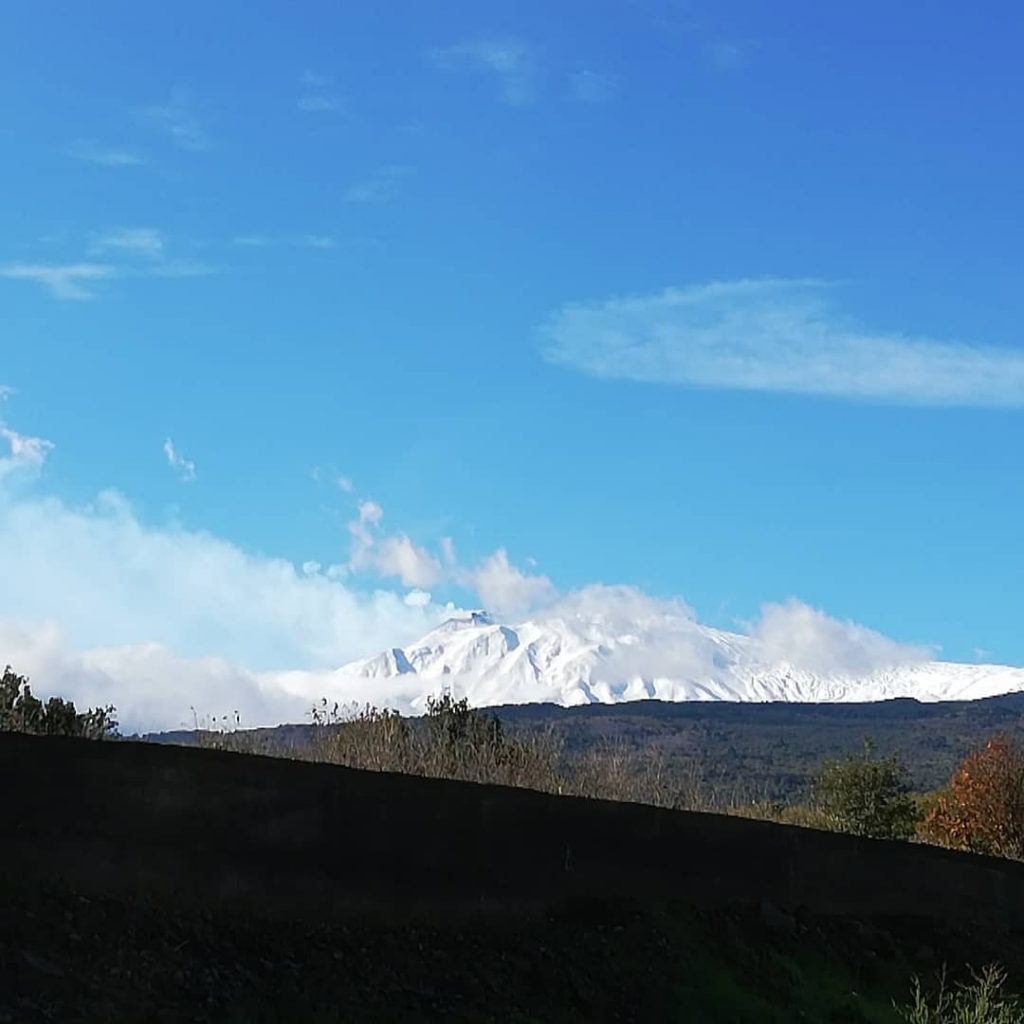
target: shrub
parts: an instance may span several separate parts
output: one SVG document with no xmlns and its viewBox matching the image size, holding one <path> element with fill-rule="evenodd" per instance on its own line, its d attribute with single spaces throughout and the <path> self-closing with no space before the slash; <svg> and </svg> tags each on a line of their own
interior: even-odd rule
<svg viewBox="0 0 1024 1024">
<path fill-rule="evenodd" d="M 923 992 L 919 980 L 915 979 L 913 985 L 913 1002 L 908 1006 L 897 1008 L 903 1020 L 909 1024 L 1024 1024 L 1024 1005 L 1016 996 L 1003 996 L 1002 991 L 1006 978 L 1005 971 L 994 963 L 973 974 L 971 983 L 961 984 L 951 991 L 946 985 L 944 977 L 940 979 L 938 990 L 930 1000 Z"/>
<path fill-rule="evenodd" d="M 59 735 L 98 739 L 116 736 L 118 724 L 114 717 L 115 707 L 96 708 L 78 713 L 73 702 L 54 696 L 44 703 L 32 693 L 27 677 L 17 674 L 8 665 L 0 678 L 0 731 L 11 731 L 42 735 Z"/>
<path fill-rule="evenodd" d="M 863 836 L 890 839 L 905 839 L 913 836 L 917 815 L 916 806 L 909 793 L 906 770 L 895 754 L 885 758 L 876 758 L 872 741 L 865 739 L 863 753 L 839 760 L 829 759 L 824 762 L 814 782 L 813 806 L 821 813 L 823 823 L 835 830 Z"/>
<path fill-rule="evenodd" d="M 931 809 L 918 828 L 919 838 L 957 849 L 1019 859 L 1024 858 L 1024 750 L 1019 743 L 1005 736 L 991 738 L 981 749 L 969 753 L 954 772 L 945 790 L 940 793 Z"/>
<path fill-rule="evenodd" d="M 835 830 L 834 821 L 823 811 L 811 804 L 788 804 L 777 801 L 755 801 L 757 802 L 739 804 L 729 809 L 734 816 L 774 822 L 776 823 L 823 830 Z"/>
<path fill-rule="evenodd" d="M 367 706 L 346 715 L 336 704 L 329 709 L 325 700 L 313 710 L 314 734 L 308 757 L 350 767 L 527 787 L 555 792 L 561 791 L 562 781 L 559 765 L 561 745 L 552 732 L 507 734 L 497 716 L 471 708 L 465 698 L 458 701 L 447 695 L 428 699 L 426 714 L 419 719 L 405 719 L 396 711 Z"/>
<path fill-rule="evenodd" d="M 556 730 L 506 729 L 495 714 L 472 708 L 467 701 L 446 695 L 428 698 L 426 713 L 421 718 L 403 718 L 397 711 L 367 706 L 344 709 L 323 699 L 311 711 L 313 733 L 308 745 L 286 744 L 269 733 L 237 729 L 238 722 L 226 716 L 200 721 L 193 708 L 198 745 L 236 752 L 300 758 L 350 767 L 521 787 L 559 794 L 644 803 L 682 809 L 709 810 L 715 804 L 695 773 L 670 773 L 657 752 L 637 750 L 620 743 L 607 743 L 578 755 L 568 755 Z"/>
</svg>

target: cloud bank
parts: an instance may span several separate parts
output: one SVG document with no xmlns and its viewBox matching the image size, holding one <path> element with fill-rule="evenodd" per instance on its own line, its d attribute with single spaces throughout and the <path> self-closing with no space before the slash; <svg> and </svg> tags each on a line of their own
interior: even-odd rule
<svg viewBox="0 0 1024 1024">
<path fill-rule="evenodd" d="M 873 630 L 852 622 L 837 620 L 801 602 L 792 599 L 786 602 L 766 604 L 762 609 L 760 619 L 750 627 L 750 635 L 757 646 L 759 658 L 765 662 L 791 665 L 795 668 L 817 674 L 839 674 L 856 677 L 896 665 L 926 661 L 935 656 L 929 648 L 898 643 Z"/>
<path fill-rule="evenodd" d="M 604 670 L 621 678 L 700 677 L 715 668 L 716 649 L 683 601 L 652 598 L 631 587 L 588 586 L 563 595 L 547 577 L 518 570 L 503 548 L 465 567 L 447 537 L 435 555 L 403 534 L 387 533 L 380 505 L 363 499 L 348 529 L 352 554 L 347 565 L 294 564 L 286 560 L 244 550 L 229 541 L 173 522 L 147 523 L 121 494 L 108 490 L 80 507 L 39 492 L 38 479 L 53 445 L 0 424 L 0 437 L 9 451 L 0 458 L 0 558 L 6 583 L 0 591 L 0 660 L 31 676 L 41 697 L 58 693 L 83 706 L 115 704 L 125 732 L 192 726 L 192 708 L 201 717 L 240 714 L 243 724 L 254 726 L 300 720 L 319 696 L 340 694 L 332 670 L 347 662 L 411 643 L 459 610 L 453 603 L 438 603 L 426 588 L 443 583 L 471 590 L 499 619 L 515 623 L 528 614 L 569 618 L 595 638 L 616 635 L 620 645 Z M 886 666 L 925 659 L 930 652 L 902 645 L 854 623 L 839 622 L 798 602 L 768 606 L 740 644 L 751 645 L 759 659 L 820 673 L 865 674 Z M 354 700 L 413 700 L 419 692 L 375 692 L 372 680 L 349 696 Z M 404 590 L 354 585 L 356 571 L 399 581 Z"/>
<path fill-rule="evenodd" d="M 851 321 L 831 306 L 828 286 L 816 281 L 764 279 L 733 281 L 667 289 L 657 294 L 562 306 L 541 328 L 541 348 L 544 359 L 597 377 L 703 388 L 793 393 L 917 405 L 1015 407 L 1024 406 L 1024 351 L 870 330 Z"/>
</svg>

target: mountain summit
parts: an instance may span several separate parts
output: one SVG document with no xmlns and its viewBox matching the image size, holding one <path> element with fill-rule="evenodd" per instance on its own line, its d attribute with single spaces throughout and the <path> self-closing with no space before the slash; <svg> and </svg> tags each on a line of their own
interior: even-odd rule
<svg viewBox="0 0 1024 1024">
<path fill-rule="evenodd" d="M 814 633 L 815 620 L 801 621 L 790 647 L 769 635 L 731 633 L 701 625 L 682 612 L 616 616 L 603 609 L 576 608 L 512 625 L 501 624 L 482 611 L 467 612 L 449 619 L 415 643 L 340 667 L 331 677 L 332 699 L 422 711 L 428 697 L 448 692 L 477 706 L 546 702 L 569 706 L 595 702 L 612 703 L 643 699 L 716 701 L 857 702 L 909 697 L 924 701 L 973 699 L 1024 690 L 1024 668 L 939 662 L 914 649 L 905 649 L 868 631 L 827 620 L 833 632 Z M 848 636 L 856 628 L 868 639 Z"/>
</svg>

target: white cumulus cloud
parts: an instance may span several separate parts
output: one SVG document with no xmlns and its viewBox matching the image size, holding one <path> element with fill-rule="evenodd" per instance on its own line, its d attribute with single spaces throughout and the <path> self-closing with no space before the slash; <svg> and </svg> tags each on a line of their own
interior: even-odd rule
<svg viewBox="0 0 1024 1024">
<path fill-rule="evenodd" d="M 423 634 L 444 615 L 436 604 L 407 603 L 403 594 L 385 590 L 353 590 L 332 572 L 312 573 L 283 559 L 246 552 L 229 541 L 172 522 L 146 523 L 117 492 L 104 492 L 86 506 L 71 506 L 53 497 L 0 487 L 0 562 L 4 567 L 5 586 L 0 589 L 0 620 L 24 626 L 56 621 L 69 649 L 132 647 L 156 643 L 184 658 L 222 657 L 253 670 L 329 668 Z"/>
<path fill-rule="evenodd" d="M 500 549 L 482 559 L 473 569 L 455 571 L 456 578 L 475 592 L 486 609 L 502 618 L 515 619 L 528 614 L 534 609 L 551 603 L 556 598 L 558 591 L 547 576 L 527 574 L 510 563 L 507 553 L 504 549 Z"/>
<path fill-rule="evenodd" d="M 347 525 L 352 541 L 349 569 L 356 572 L 371 571 L 379 576 L 399 579 L 404 586 L 420 589 L 433 586 L 442 580 L 443 572 L 439 562 L 424 548 L 417 545 L 405 534 L 387 535 L 379 528 L 384 512 L 374 501 L 364 500 L 359 503 L 357 517 Z"/>
<path fill-rule="evenodd" d="M 797 600 L 766 604 L 750 635 L 757 645 L 759 657 L 766 663 L 787 663 L 798 669 L 820 674 L 839 674 L 857 677 L 894 666 L 930 660 L 935 654 L 928 648 L 898 643 L 873 630 L 853 622 L 838 620 Z"/>
</svg>

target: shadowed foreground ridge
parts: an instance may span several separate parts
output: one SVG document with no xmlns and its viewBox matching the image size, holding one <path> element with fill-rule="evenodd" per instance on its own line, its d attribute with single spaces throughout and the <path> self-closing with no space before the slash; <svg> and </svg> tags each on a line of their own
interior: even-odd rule
<svg viewBox="0 0 1024 1024">
<path fill-rule="evenodd" d="M 61 964 L 51 947 L 65 941 L 66 926 L 46 931 L 46 920 L 95 914 L 96 942 L 78 957 L 112 956 L 111 948 L 156 949 L 134 983 L 120 974 L 113 988 L 128 993 L 177 959 L 203 948 L 212 969 L 227 949 L 237 949 L 241 970 L 254 971 L 253 956 L 272 964 L 257 975 L 291 962 L 312 999 L 320 946 L 330 952 L 328 976 L 339 985 L 359 966 L 364 983 L 386 967 L 392 997 L 375 1010 L 370 996 L 339 1017 L 344 1000 L 326 1000 L 336 1015 L 298 1019 L 639 1019 L 637 984 L 668 1014 L 699 957 L 713 958 L 701 981 L 738 971 L 757 989 L 759 973 L 776 977 L 765 956 L 803 958 L 816 948 L 851 950 L 830 983 L 848 994 L 886 985 L 865 966 L 866 955 L 912 966 L 980 961 L 990 944 L 1015 973 L 1024 921 L 1024 865 L 916 845 L 875 841 L 723 816 L 553 796 L 517 789 L 360 771 L 319 764 L 141 743 L 108 743 L 0 734 L 0 769 L 9 781 L 0 828 L 0 850 L 5 898 L 16 911 L 35 906 L 44 921 L 24 928 L 32 961 L 13 947 L 3 950 L 4 992 L 25 992 L 45 980 L 51 993 L 77 971 L 74 958 Z M 486 978 L 509 999 L 522 998 L 532 976 L 553 989 L 531 1017 L 494 1005 Z M 767 994 L 729 991 L 709 996 L 704 1020 L 760 1019 L 711 1015 Z M 409 995 L 402 979 L 434 964 L 430 998 Z M 101 1019 L 81 1003 L 58 1019 Z M 782 988 L 756 1012 L 765 1014 L 790 998 Z M 459 1017 L 459 1001 L 475 991 L 482 1002 Z M 234 974 L 221 965 L 221 992 L 231 996 Z M 175 969 L 194 984 L 199 965 L 179 964 Z M 169 928 L 185 936 L 180 945 L 159 937 Z M 584 993 L 577 998 L 571 976 L 579 969 Z M 818 1019 L 891 1020 L 863 1015 Z M 660 965 L 656 980 L 639 977 Z M 12 1019 L 35 1019 L 22 1008 Z"/>
</svg>

